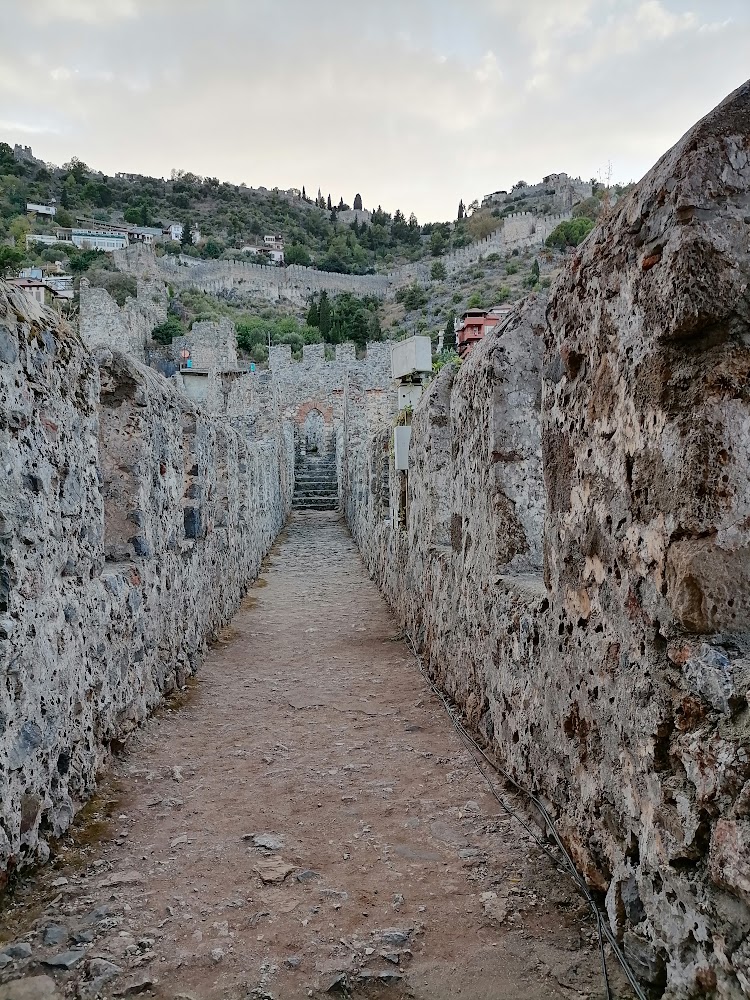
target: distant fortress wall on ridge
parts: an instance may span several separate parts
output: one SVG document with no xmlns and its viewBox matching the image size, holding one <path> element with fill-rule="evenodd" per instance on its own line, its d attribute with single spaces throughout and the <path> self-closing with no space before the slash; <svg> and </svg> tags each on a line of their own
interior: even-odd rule
<svg viewBox="0 0 750 1000">
<path fill-rule="evenodd" d="M 348 292 L 361 296 L 369 295 L 386 299 L 399 288 L 416 281 L 425 282 L 429 280 L 431 267 L 439 259 L 450 275 L 469 266 L 491 253 L 505 254 L 515 249 L 532 249 L 543 245 L 547 237 L 560 222 L 570 218 L 570 213 L 537 216 L 531 213 L 518 213 L 507 216 L 497 230 L 482 240 L 439 257 L 404 265 L 384 274 L 355 275 L 332 273 L 298 265 L 290 265 L 283 268 L 236 260 L 200 261 L 190 257 L 156 256 L 152 250 L 140 245 L 133 245 L 113 253 L 117 268 L 124 272 L 160 278 L 176 289 L 191 288 L 213 294 L 230 291 L 257 293 L 272 301 L 286 300 L 298 304 L 306 302 L 310 296 L 323 290 L 333 294 Z"/>
</svg>

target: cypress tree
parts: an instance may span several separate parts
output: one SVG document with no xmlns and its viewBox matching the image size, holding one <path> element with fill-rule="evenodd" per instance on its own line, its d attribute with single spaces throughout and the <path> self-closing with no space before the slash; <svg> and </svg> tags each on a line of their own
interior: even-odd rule
<svg viewBox="0 0 750 1000">
<path fill-rule="evenodd" d="M 353 209 L 361 211 L 363 207 L 361 195 L 358 192 L 355 196 L 353 204 Z"/>
<path fill-rule="evenodd" d="M 332 211 L 332 205 L 330 193 L 329 194 L 327 200 L 327 207 L 328 211 Z"/>
<path fill-rule="evenodd" d="M 183 227 L 180 242 L 183 247 L 193 245 L 192 224 L 189 218 L 186 218 L 183 222 Z"/>
<path fill-rule="evenodd" d="M 327 292 L 324 289 L 321 293 L 318 309 L 319 320 L 318 325 L 322 336 L 324 340 L 328 339 L 331 330 L 332 322 L 332 312 L 330 303 Z"/>
<path fill-rule="evenodd" d="M 447 349 L 451 348 L 455 348 L 456 341 L 455 330 L 455 311 L 450 311 L 446 324 L 443 342 L 443 346 Z"/>
<path fill-rule="evenodd" d="M 319 327 L 320 323 L 320 311 L 316 298 L 312 297 L 306 320 L 308 326 L 315 327 Z"/>
</svg>

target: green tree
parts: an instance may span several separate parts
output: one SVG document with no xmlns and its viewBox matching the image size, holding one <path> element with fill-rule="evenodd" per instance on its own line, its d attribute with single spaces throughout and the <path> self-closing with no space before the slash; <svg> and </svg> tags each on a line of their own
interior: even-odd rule
<svg viewBox="0 0 750 1000">
<path fill-rule="evenodd" d="M 585 216 L 561 222 L 546 239 L 546 246 L 562 249 L 569 246 L 574 247 L 579 245 L 588 235 L 594 227 L 594 222 Z"/>
<path fill-rule="evenodd" d="M 309 252 L 305 246 L 294 242 L 285 252 L 285 262 L 288 264 L 294 264 L 306 266 L 310 266 L 311 262 L 311 257 Z"/>
<path fill-rule="evenodd" d="M 213 239 L 209 239 L 202 248 L 204 256 L 213 259 L 219 259 L 224 250 L 224 245 L 221 243 Z"/>
<path fill-rule="evenodd" d="M 540 268 L 538 259 L 535 258 L 531 270 L 531 284 L 533 285 L 538 283 L 540 278 Z"/>
<path fill-rule="evenodd" d="M 443 343 L 445 349 L 450 348 L 455 348 L 456 341 L 455 328 L 456 317 L 455 313 L 452 309 L 448 315 L 445 328 Z"/>
<path fill-rule="evenodd" d="M 307 325 L 311 327 L 319 327 L 320 323 L 320 310 L 316 299 L 312 296 L 306 320 Z"/>
<path fill-rule="evenodd" d="M 192 223 L 188 217 L 183 222 L 183 227 L 180 242 L 183 247 L 193 246 Z"/>
<path fill-rule="evenodd" d="M 19 267 L 23 259 L 23 253 L 15 248 L 4 245 L 0 245 L 0 276 L 5 277 L 10 273 L 16 271 Z"/>
<path fill-rule="evenodd" d="M 465 207 L 462 198 L 459 203 L 458 212 L 458 216 L 457 214 L 458 221 L 462 221 L 465 217 L 466 213 Z"/>
<path fill-rule="evenodd" d="M 171 343 L 174 338 L 184 335 L 184 329 L 182 323 L 176 315 L 170 314 L 165 321 L 154 328 L 152 332 L 152 338 L 159 343 L 167 345 Z"/>
<path fill-rule="evenodd" d="M 88 270 L 94 263 L 107 262 L 107 254 L 103 251 L 96 249 L 88 249 L 75 252 L 71 248 L 66 251 L 69 257 L 70 269 L 74 274 L 81 274 Z"/>
<path fill-rule="evenodd" d="M 446 246 L 446 242 L 443 234 L 439 229 L 435 229 L 432 234 L 430 240 L 430 251 L 432 255 L 436 257 L 440 256 L 445 252 Z"/>
<path fill-rule="evenodd" d="M 363 206 L 362 205 L 362 200 L 361 196 L 358 192 L 355 196 L 353 204 L 353 209 L 356 211 L 361 211 Z"/>
<path fill-rule="evenodd" d="M 431 265 L 430 275 L 433 280 L 441 280 L 445 279 L 447 273 L 445 265 L 442 261 L 436 261 Z"/>
<path fill-rule="evenodd" d="M 17 249 L 23 254 L 26 248 L 26 235 L 30 232 L 31 226 L 28 220 L 25 216 L 17 216 L 10 224 L 8 228 L 9 234 L 14 240 Z"/>
<path fill-rule="evenodd" d="M 328 339 L 331 330 L 333 319 L 331 305 L 326 291 L 324 289 L 321 293 L 319 305 L 319 321 L 318 325 L 321 333 L 324 339 Z"/>
</svg>

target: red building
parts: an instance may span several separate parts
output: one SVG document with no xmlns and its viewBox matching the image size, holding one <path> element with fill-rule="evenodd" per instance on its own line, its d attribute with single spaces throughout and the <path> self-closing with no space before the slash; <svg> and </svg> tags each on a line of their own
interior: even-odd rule
<svg viewBox="0 0 750 1000">
<path fill-rule="evenodd" d="M 512 310 L 512 306 L 498 306 L 489 310 L 476 308 L 467 310 L 462 316 L 456 331 L 456 351 L 462 358 L 468 354 L 474 346 L 478 342 L 489 332 L 495 328 Z"/>
</svg>

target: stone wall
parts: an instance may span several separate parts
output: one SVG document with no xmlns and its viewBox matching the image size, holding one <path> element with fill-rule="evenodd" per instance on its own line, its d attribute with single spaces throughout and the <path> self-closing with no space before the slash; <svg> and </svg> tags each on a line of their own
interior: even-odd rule
<svg viewBox="0 0 750 1000">
<path fill-rule="evenodd" d="M 91 792 L 112 743 L 142 721 L 164 694 L 180 686 L 196 670 L 208 638 L 229 619 L 283 523 L 290 506 L 293 477 L 292 434 L 276 415 L 266 434 L 254 433 L 249 423 L 215 417 L 192 404 L 159 374 L 121 353 L 101 348 L 93 355 L 65 325 L 18 290 L 0 282 L 0 450 L 3 472 L 0 486 L 0 885 L 11 870 L 48 854 L 47 840 L 62 833 Z"/>
<path fill-rule="evenodd" d="M 748 242 L 750 85 L 744 86 L 682 139 L 585 242 L 553 289 L 548 306 L 533 300 L 476 348 L 458 372 L 445 368 L 414 412 L 409 474 L 395 473 L 388 455 L 393 423 L 370 409 L 355 378 L 348 385 L 343 433 L 342 502 L 364 559 L 408 631 L 416 637 L 430 671 L 514 775 L 546 801 L 573 858 L 604 906 L 626 954 L 643 983 L 671 998 L 714 996 L 728 999 L 750 994 L 750 751 L 748 693 L 750 686 L 750 315 Z"/>
<path fill-rule="evenodd" d="M 387 274 L 359 275 L 336 274 L 298 265 L 290 265 L 284 268 L 239 261 L 198 261 L 194 258 L 156 257 L 151 249 L 140 246 L 130 246 L 113 254 L 117 267 L 129 273 L 157 277 L 174 288 L 192 288 L 214 294 L 230 291 L 256 294 L 275 302 L 281 300 L 303 305 L 312 294 L 325 290 L 333 294 L 347 292 L 384 298 L 394 294 L 397 289 L 414 281 L 428 283 L 434 258 L 400 266 Z M 541 247 L 549 234 L 562 221 L 571 217 L 569 212 L 542 216 L 524 213 L 510 215 L 500 223 L 497 230 L 484 239 L 440 257 L 450 275 L 468 266 L 490 253 L 506 254 L 515 249 Z"/>
<path fill-rule="evenodd" d="M 349 374 L 356 374 L 371 394 L 388 394 L 393 392 L 390 374 L 390 342 L 368 343 L 364 358 L 356 359 L 354 344 L 336 345 L 335 360 L 325 360 L 324 345 L 303 345 L 303 360 L 292 360 L 290 345 L 273 346 L 270 350 L 269 371 L 243 374 L 228 383 L 225 403 L 228 414 L 261 413 L 268 411 L 267 401 L 271 398 L 282 418 L 294 427 L 298 447 L 300 443 L 300 429 L 313 409 L 320 414 L 326 426 L 326 440 L 333 451 L 343 419 L 343 401 L 346 382 Z"/>
<path fill-rule="evenodd" d="M 128 353 L 140 360 L 145 360 L 145 349 L 154 328 L 166 320 L 168 303 L 167 294 L 163 281 L 148 274 L 140 274 L 137 279 L 137 298 L 128 297 L 121 308 L 105 289 L 92 286 L 86 278 L 81 278 L 80 291 L 79 332 L 84 342 L 91 349 L 103 347 Z"/>
<path fill-rule="evenodd" d="M 219 369 L 237 366 L 237 344 L 235 326 L 228 318 L 223 317 L 216 321 L 207 320 L 194 322 L 189 332 L 183 337 L 175 338 L 172 342 L 172 356 L 179 360 L 182 348 L 189 349 L 193 368 L 199 369 Z"/>
</svg>

